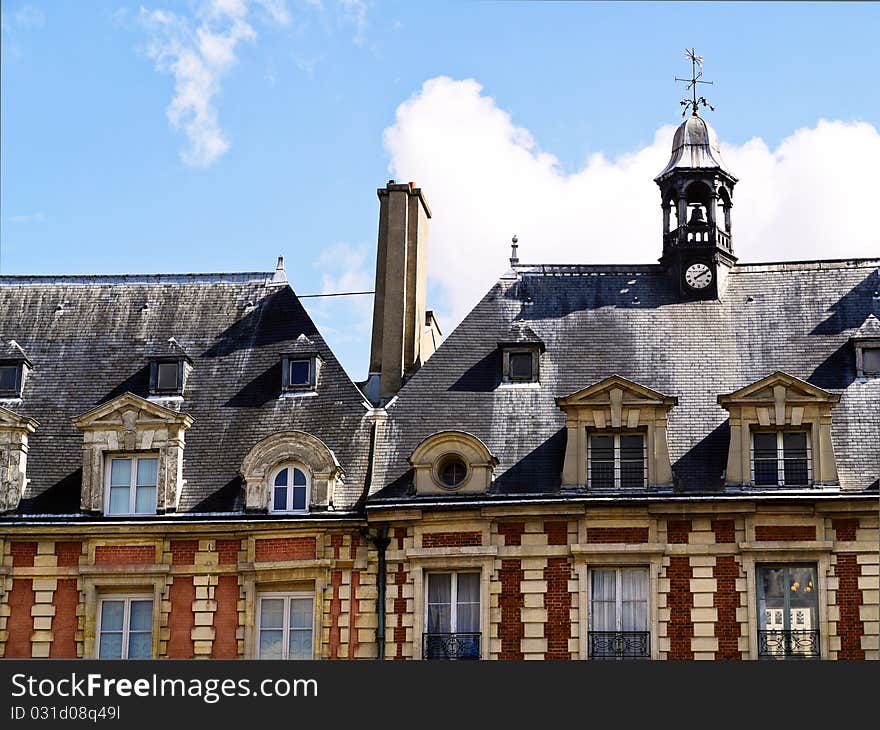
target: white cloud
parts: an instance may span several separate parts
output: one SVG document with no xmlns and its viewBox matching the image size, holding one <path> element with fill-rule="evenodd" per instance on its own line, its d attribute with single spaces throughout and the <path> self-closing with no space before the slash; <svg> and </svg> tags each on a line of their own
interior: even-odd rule
<svg viewBox="0 0 880 730">
<path fill-rule="evenodd" d="M 344 20 L 354 26 L 355 34 L 352 40 L 356 45 L 360 46 L 364 44 L 367 25 L 367 3 L 363 0 L 340 0 L 340 4 Z"/>
<path fill-rule="evenodd" d="M 203 0 L 197 12 L 198 22 L 169 11 L 140 8 L 140 20 L 150 35 L 146 53 L 155 62 L 157 70 L 173 75 L 175 82 L 175 94 L 165 113 L 173 126 L 184 131 L 189 144 L 180 153 L 185 163 L 195 166 L 209 166 L 229 149 L 230 143 L 220 126 L 215 101 L 222 79 L 237 62 L 236 49 L 244 41 L 254 42 L 258 35 L 249 21 L 250 11 L 257 6 L 268 21 L 282 25 L 289 25 L 291 18 L 283 0 Z"/>
<path fill-rule="evenodd" d="M 514 124 L 509 113 L 499 108 L 476 81 L 440 77 L 426 81 L 420 91 L 398 107 L 395 124 L 383 134 L 393 177 L 400 181 L 414 180 L 423 188 L 433 213 L 429 245 L 429 273 L 448 298 L 440 307 L 446 332 L 465 315 L 506 268 L 511 235 L 518 234 L 521 260 L 526 263 L 655 263 L 661 252 L 659 192 L 652 179 L 668 161 L 674 126 L 661 127 L 650 145 L 610 160 L 600 153 L 589 158 L 581 169 L 567 174 L 554 156 L 541 151 L 529 131 Z M 742 262 L 877 256 L 880 246 L 868 213 L 876 206 L 877 188 L 872 171 L 880 167 L 880 134 L 871 124 L 821 120 L 815 127 L 796 130 L 773 151 L 757 136 L 739 147 L 720 142 L 724 159 L 738 178 L 733 211 L 734 249 Z"/>
</svg>

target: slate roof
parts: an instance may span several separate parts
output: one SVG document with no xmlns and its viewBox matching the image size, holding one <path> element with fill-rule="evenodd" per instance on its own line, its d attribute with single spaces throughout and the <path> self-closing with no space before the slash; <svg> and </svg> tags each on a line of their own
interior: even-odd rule
<svg viewBox="0 0 880 730">
<path fill-rule="evenodd" d="M 447 429 L 464 430 L 480 438 L 499 461 L 491 495 L 558 494 L 566 440 L 564 416 L 553 401 L 616 373 L 679 399 L 669 418 L 668 441 L 678 492 L 721 494 L 729 437 L 728 416 L 715 399 L 780 370 L 842 395 L 833 412 L 833 439 L 842 490 L 876 489 L 880 472 L 880 380 L 857 380 L 851 337 L 871 313 L 880 315 L 880 259 L 772 264 L 741 264 L 731 269 L 722 301 L 680 302 L 668 277 L 659 266 L 518 266 L 498 281 L 459 326 L 389 404 L 385 436 L 379 441 L 371 502 L 413 495 L 412 476 L 406 458 L 427 435 Z M 499 343 L 508 339 L 511 328 L 528 327 L 547 347 L 541 358 L 541 387 L 524 388 L 501 385 Z"/>
<path fill-rule="evenodd" d="M 321 438 L 335 454 L 345 472 L 345 488 L 336 492 L 337 507 L 352 508 L 363 493 L 367 479 L 371 424 L 367 416 L 369 405 L 343 370 L 290 287 L 275 273 L 68 277 L 0 277 L 0 340 L 16 340 L 34 364 L 20 400 L 0 399 L 0 405 L 37 420 L 40 426 L 30 439 L 28 470 L 29 484 L 18 514 L 58 514 L 79 512 L 83 438 L 70 419 L 128 391 L 148 397 L 149 355 L 182 349 L 193 363 L 182 402 L 172 405 L 195 419 L 186 434 L 181 512 L 234 511 L 242 510 L 242 486 L 238 471 L 248 450 L 273 432 L 300 429 Z M 306 337 L 323 362 L 316 396 L 281 397 L 281 357 L 294 349 L 300 336 Z"/>
</svg>

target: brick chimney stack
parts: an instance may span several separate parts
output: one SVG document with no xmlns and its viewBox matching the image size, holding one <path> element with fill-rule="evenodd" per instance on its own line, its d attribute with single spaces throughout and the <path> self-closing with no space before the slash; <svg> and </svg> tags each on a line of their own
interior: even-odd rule
<svg viewBox="0 0 880 730">
<path fill-rule="evenodd" d="M 432 313 L 426 311 L 428 222 L 431 212 L 421 190 L 414 183 L 400 184 L 391 179 L 386 186 L 377 190 L 380 203 L 375 292 L 369 377 L 365 388 L 367 397 L 375 403 L 387 401 L 401 388 L 407 377 L 416 371 L 435 350 L 440 334 Z"/>
</svg>

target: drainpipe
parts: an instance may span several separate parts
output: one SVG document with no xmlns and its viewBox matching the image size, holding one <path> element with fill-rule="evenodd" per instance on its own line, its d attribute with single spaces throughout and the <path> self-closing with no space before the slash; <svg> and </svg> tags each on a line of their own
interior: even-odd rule
<svg viewBox="0 0 880 730">
<path fill-rule="evenodd" d="M 385 624 L 387 576 L 386 550 L 390 542 L 387 525 L 380 527 L 378 535 L 373 535 L 364 529 L 363 535 L 366 539 L 374 544 L 378 552 L 377 597 L 377 627 L 376 631 L 377 651 L 377 660 L 385 660 Z"/>
</svg>

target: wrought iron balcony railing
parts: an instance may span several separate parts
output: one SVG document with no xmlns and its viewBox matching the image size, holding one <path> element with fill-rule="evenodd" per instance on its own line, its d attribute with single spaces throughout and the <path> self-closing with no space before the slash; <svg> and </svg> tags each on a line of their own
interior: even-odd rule
<svg viewBox="0 0 880 730">
<path fill-rule="evenodd" d="M 588 655 L 590 659 L 645 659 L 650 658 L 650 633 L 646 631 L 589 631 L 588 636 Z"/>
<path fill-rule="evenodd" d="M 759 657 L 774 658 L 816 658 L 820 657 L 819 636 L 819 630 L 766 630 L 758 632 L 758 649 Z"/>
<path fill-rule="evenodd" d="M 425 659 L 454 660 L 475 660 L 480 658 L 480 633 L 424 633 L 423 638 L 423 655 Z"/>
</svg>

